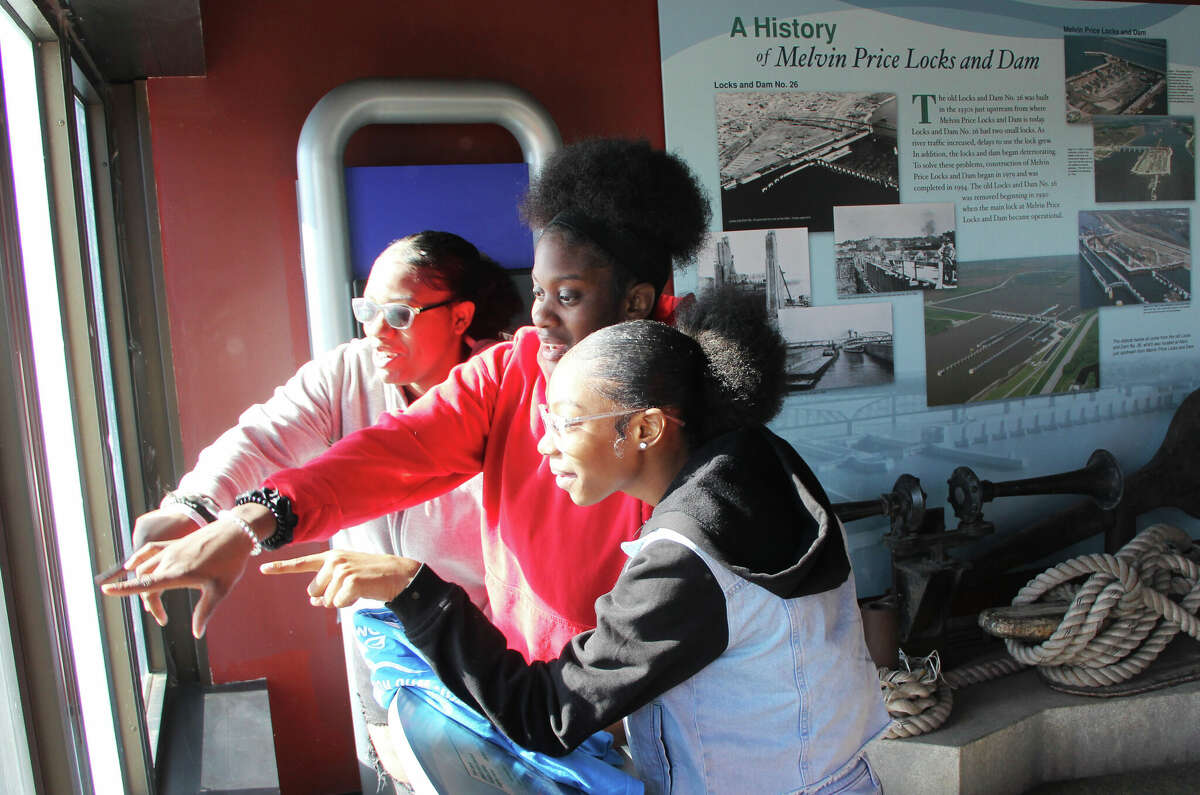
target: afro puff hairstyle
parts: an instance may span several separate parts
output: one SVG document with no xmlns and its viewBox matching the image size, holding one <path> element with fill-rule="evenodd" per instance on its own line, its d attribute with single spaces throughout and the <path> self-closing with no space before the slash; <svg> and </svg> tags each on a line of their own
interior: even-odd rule
<svg viewBox="0 0 1200 795">
<path fill-rule="evenodd" d="M 523 220 L 534 230 L 543 230 L 559 213 L 570 212 L 586 216 L 592 224 L 603 226 L 610 238 L 622 241 L 624 250 L 641 252 L 650 261 L 684 266 L 694 257 L 705 240 L 711 218 L 709 203 L 692 170 L 679 156 L 653 148 L 648 142 L 617 139 L 590 139 L 565 147 L 550 157 L 530 187 L 520 207 Z M 655 273 L 655 287 L 661 290 L 670 274 L 669 264 L 665 273 Z M 646 268 L 629 263 L 616 263 L 635 273 L 646 272 Z"/>
</svg>

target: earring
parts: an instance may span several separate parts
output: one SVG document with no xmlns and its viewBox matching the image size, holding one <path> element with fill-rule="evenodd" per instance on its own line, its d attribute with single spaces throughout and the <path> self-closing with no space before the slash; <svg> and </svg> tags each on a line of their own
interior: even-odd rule
<svg viewBox="0 0 1200 795">
<path fill-rule="evenodd" d="M 639 443 L 639 449 L 642 450 L 646 450 L 648 447 L 648 443 L 644 441 L 643 441 Z"/>
</svg>

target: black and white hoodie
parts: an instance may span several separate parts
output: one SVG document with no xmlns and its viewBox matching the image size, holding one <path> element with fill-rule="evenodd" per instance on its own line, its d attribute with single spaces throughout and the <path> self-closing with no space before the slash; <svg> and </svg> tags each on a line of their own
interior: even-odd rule
<svg viewBox="0 0 1200 795">
<path fill-rule="evenodd" d="M 874 667 L 866 650 L 843 529 L 813 473 L 788 444 L 761 426 L 720 436 L 694 452 L 634 542 L 622 545 L 630 559 L 612 590 L 596 601 L 597 629 L 574 637 L 556 660 L 527 664 L 458 589 L 424 567 L 407 589 L 388 605 L 446 685 L 521 746 L 551 754 L 564 754 L 591 734 L 623 718 L 637 769 L 649 792 L 870 792 L 878 787 L 861 753 L 866 743 L 888 725 Z"/>
</svg>

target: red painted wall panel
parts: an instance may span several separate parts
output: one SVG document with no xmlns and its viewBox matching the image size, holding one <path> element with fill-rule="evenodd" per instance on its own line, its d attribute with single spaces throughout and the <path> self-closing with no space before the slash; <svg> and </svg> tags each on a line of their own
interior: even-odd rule
<svg viewBox="0 0 1200 795">
<path fill-rule="evenodd" d="M 504 80 L 527 90 L 551 112 L 566 142 L 597 135 L 644 137 L 661 146 L 664 139 L 655 0 L 612 0 L 583 10 L 570 3 L 528 0 L 488 5 L 464 0 L 330 3 L 307 0 L 213 0 L 202 5 L 208 74 L 195 78 L 153 78 L 149 83 L 149 106 L 171 336 L 184 454 L 190 466 L 201 448 L 232 423 L 243 408 L 266 397 L 308 357 L 295 190 L 295 146 L 306 115 L 325 92 L 349 80 L 364 77 L 437 77 Z M 207 634 L 214 681 L 223 682 L 266 676 L 269 681 L 281 781 L 285 793 L 339 793 L 358 789 L 339 635 L 331 612 L 309 607 L 302 593 L 305 581 L 264 578 L 251 570 L 217 611 Z M 520 161 L 520 151 L 507 133 L 495 127 L 366 128 L 350 141 L 348 165 Z"/>
</svg>

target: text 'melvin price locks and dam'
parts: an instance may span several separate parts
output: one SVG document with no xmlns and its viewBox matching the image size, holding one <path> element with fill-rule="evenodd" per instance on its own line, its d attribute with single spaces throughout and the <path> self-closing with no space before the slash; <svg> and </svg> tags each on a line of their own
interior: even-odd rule
<svg viewBox="0 0 1200 795">
<path fill-rule="evenodd" d="M 748 22 L 739 15 L 731 19 L 729 38 L 797 40 L 814 40 L 830 46 L 830 50 L 818 50 L 815 44 L 808 47 L 779 45 L 756 53 L 755 60 L 762 67 L 818 68 L 892 70 L 942 70 L 1037 69 L 1041 65 L 1039 56 L 1021 55 L 1007 48 L 991 48 L 985 53 L 950 53 L 943 47 L 931 52 L 920 52 L 911 46 L 903 52 L 890 52 L 881 47 L 872 49 L 855 45 L 852 55 L 833 46 L 838 27 L 836 23 L 803 21 L 797 18 L 786 19 L 770 16 L 749 18 Z M 770 88 L 772 84 L 756 85 L 742 81 L 714 82 L 714 88 Z"/>
</svg>

